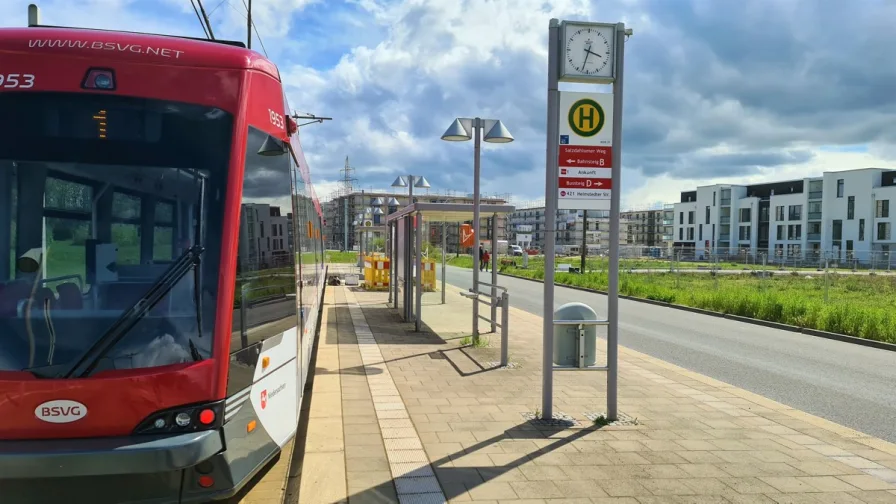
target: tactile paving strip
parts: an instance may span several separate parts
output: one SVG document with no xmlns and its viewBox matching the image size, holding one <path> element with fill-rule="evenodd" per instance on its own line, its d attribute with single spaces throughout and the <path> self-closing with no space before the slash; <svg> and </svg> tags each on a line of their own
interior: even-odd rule
<svg viewBox="0 0 896 504">
<path fill-rule="evenodd" d="M 362 310 L 351 290 L 346 289 L 346 298 L 357 338 L 363 365 L 377 416 L 399 501 L 403 504 L 445 504 L 447 501 L 429 462 L 418 435 L 410 420 L 405 406 L 399 394 L 374 337 L 368 326 Z"/>
</svg>

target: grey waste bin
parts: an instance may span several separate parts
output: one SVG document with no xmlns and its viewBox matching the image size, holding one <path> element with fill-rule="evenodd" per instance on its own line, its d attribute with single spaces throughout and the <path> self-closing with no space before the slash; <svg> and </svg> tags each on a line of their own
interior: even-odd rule
<svg viewBox="0 0 896 504">
<path fill-rule="evenodd" d="M 577 325 L 564 325 L 554 324 L 553 351 L 553 361 L 555 365 L 564 366 L 579 366 L 579 329 Z M 586 304 L 574 302 L 565 304 L 557 309 L 553 315 L 554 320 L 597 320 L 596 312 Z M 584 366 L 594 366 L 596 362 L 596 351 L 597 325 L 584 325 Z"/>
</svg>

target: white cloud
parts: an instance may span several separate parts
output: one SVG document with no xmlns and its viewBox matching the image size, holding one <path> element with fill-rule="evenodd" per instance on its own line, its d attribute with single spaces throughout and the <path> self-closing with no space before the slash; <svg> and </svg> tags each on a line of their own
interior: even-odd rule
<svg viewBox="0 0 896 504">
<path fill-rule="evenodd" d="M 829 0 L 758 1 L 748 3 L 633 0 L 599 4 L 589 0 L 406 0 L 254 0 L 253 17 L 268 52 L 280 68 L 293 110 L 333 117 L 333 121 L 303 127 L 302 137 L 318 195 L 324 197 L 334 189 L 347 154 L 363 187 L 386 187 L 397 174 L 424 174 L 438 191 L 453 190 L 464 193 L 472 191 L 472 144 L 450 145 L 438 138 L 456 115 L 501 118 L 517 139 L 514 143 L 483 148 L 482 190 L 487 193 L 512 193 L 520 200 L 544 197 L 545 97 L 548 22 L 549 18 L 623 20 L 636 30 L 627 45 L 623 201 L 629 206 L 677 200 L 679 191 L 714 182 L 754 182 L 817 175 L 826 170 L 895 165 L 896 159 L 896 99 L 891 91 L 896 72 L 895 35 L 882 21 L 894 7 L 880 1 L 845 5 Z M 45 23 L 202 36 L 189 0 L 49 0 L 41 2 Z M 205 0 L 218 37 L 245 40 L 246 24 L 243 0 Z M 0 1 L 0 24 L 24 25 L 28 0 Z M 824 152 L 821 144 L 867 144 L 869 154 Z M 832 29 L 859 34 L 842 43 L 819 42 L 819 34 Z"/>
</svg>

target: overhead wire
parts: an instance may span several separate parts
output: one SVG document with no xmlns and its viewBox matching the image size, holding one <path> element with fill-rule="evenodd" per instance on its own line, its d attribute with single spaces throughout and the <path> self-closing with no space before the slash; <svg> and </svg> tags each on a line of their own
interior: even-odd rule
<svg viewBox="0 0 896 504">
<path fill-rule="evenodd" d="M 260 34 L 257 29 L 256 24 L 255 26 L 254 20 L 248 20 L 251 24 L 253 30 L 259 42 L 266 57 L 268 56 L 267 52 Z M 249 8 L 245 0 L 241 0 L 247 13 L 249 13 Z M 247 20 L 249 19 L 247 16 Z"/>
<path fill-rule="evenodd" d="M 195 0 L 198 5 L 200 11 L 202 16 L 205 22 L 205 27 L 207 28 L 209 37 L 210 39 L 214 40 L 215 38 L 209 19 L 202 4 L 202 0 Z"/>
<path fill-rule="evenodd" d="M 190 0 L 191 5 L 200 23 L 200 25 L 206 38 L 211 38 L 206 28 L 202 17 L 194 1 L 195 0 Z"/>
</svg>

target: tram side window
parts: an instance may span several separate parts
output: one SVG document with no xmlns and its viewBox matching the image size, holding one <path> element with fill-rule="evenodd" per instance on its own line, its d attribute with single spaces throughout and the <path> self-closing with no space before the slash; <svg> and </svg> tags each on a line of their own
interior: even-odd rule
<svg viewBox="0 0 896 504">
<path fill-rule="evenodd" d="M 241 334 L 240 345 L 232 344 L 234 352 L 297 326 L 297 308 L 294 246 L 289 240 L 281 239 L 280 230 L 291 226 L 292 211 L 291 156 L 287 153 L 276 156 L 264 156 L 257 153 L 267 138 L 266 133 L 250 126 L 247 137 L 245 170 L 240 215 L 240 228 L 234 300 L 233 332 Z"/>
</svg>

